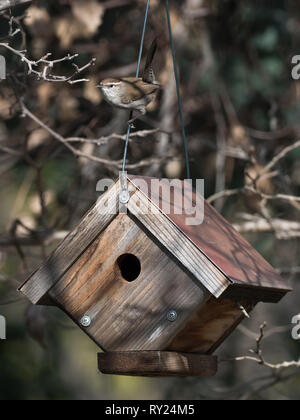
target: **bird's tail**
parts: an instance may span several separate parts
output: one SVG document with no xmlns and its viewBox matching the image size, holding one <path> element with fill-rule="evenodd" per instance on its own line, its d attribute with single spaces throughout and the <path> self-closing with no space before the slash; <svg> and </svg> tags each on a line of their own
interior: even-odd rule
<svg viewBox="0 0 300 420">
<path fill-rule="evenodd" d="M 143 74 L 143 81 L 147 83 L 154 83 L 155 81 L 155 75 L 153 69 L 152 64 L 157 48 L 157 38 L 155 38 L 152 43 L 150 48 L 148 52 L 145 66 Z"/>
</svg>

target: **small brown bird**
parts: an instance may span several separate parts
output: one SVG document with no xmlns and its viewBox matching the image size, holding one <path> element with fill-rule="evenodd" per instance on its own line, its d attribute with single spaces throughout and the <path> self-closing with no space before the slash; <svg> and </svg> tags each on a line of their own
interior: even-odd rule
<svg viewBox="0 0 300 420">
<path fill-rule="evenodd" d="M 131 123 L 141 116 L 146 114 L 146 106 L 155 99 L 157 93 L 160 88 L 159 84 L 155 79 L 154 70 L 153 72 L 152 64 L 157 47 L 157 42 L 155 38 L 148 53 L 145 67 L 142 78 L 133 77 L 111 78 L 104 79 L 98 86 L 101 90 L 106 101 L 113 106 L 124 109 L 127 109 L 131 111 L 136 111 L 140 114 L 128 122 Z"/>
</svg>

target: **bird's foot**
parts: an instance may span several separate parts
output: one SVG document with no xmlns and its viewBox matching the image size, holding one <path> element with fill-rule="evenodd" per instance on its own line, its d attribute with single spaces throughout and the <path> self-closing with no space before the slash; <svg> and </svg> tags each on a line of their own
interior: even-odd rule
<svg viewBox="0 0 300 420">
<path fill-rule="evenodd" d="M 135 122 L 137 118 L 133 118 L 129 120 L 128 123 L 130 125 L 131 129 L 135 129 L 136 127 L 134 123 Z"/>
</svg>

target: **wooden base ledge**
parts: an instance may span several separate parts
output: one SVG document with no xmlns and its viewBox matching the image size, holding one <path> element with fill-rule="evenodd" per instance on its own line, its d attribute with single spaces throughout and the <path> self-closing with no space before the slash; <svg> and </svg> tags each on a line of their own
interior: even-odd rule
<svg viewBox="0 0 300 420">
<path fill-rule="evenodd" d="M 128 352 L 107 352 L 98 354 L 98 364 L 100 372 L 105 374 L 154 377 L 210 377 L 216 375 L 218 368 L 218 361 L 216 356 L 212 356 L 188 353 L 183 353 L 163 351 L 132 351 Z"/>
</svg>

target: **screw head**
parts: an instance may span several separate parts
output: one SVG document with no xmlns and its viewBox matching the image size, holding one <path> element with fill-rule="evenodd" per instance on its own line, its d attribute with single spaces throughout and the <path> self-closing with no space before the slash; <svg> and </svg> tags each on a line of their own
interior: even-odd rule
<svg viewBox="0 0 300 420">
<path fill-rule="evenodd" d="M 178 316 L 177 312 L 174 310 L 170 310 L 167 314 L 167 320 L 171 322 L 173 322 L 177 320 Z"/>
<path fill-rule="evenodd" d="M 130 199 L 130 195 L 128 191 L 126 190 L 122 190 L 124 191 L 121 191 L 119 199 L 121 204 L 126 204 L 128 203 Z"/>
<path fill-rule="evenodd" d="M 84 315 L 80 321 L 80 324 L 84 327 L 89 327 L 91 324 L 91 318 L 89 316 L 85 315 L 85 317 Z"/>
</svg>

